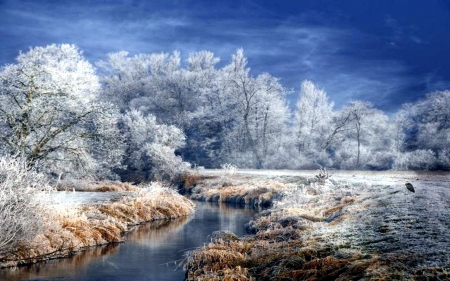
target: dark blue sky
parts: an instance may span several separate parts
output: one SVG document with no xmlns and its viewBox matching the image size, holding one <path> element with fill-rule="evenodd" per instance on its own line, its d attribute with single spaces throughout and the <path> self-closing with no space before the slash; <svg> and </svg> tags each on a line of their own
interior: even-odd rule
<svg viewBox="0 0 450 281">
<path fill-rule="evenodd" d="M 13 63 L 20 50 L 26 51 L 33 46 L 43 46 L 53 43 L 70 43 L 78 45 L 92 63 L 105 57 L 106 53 L 126 50 L 132 54 L 141 53 L 180 51 L 185 58 L 192 51 L 208 50 L 220 57 L 223 64 L 228 63 L 236 49 L 243 47 L 254 75 L 267 72 L 281 79 L 282 85 L 295 91 L 290 98 L 292 105 L 297 98 L 301 80 L 309 79 L 325 90 L 338 107 L 351 99 L 361 99 L 373 102 L 376 107 L 393 113 L 402 103 L 415 101 L 431 91 L 450 89 L 450 0 L 354 0 L 212 1 L 162 1 L 52 0 L 0 0 L 0 64 Z"/>
</svg>

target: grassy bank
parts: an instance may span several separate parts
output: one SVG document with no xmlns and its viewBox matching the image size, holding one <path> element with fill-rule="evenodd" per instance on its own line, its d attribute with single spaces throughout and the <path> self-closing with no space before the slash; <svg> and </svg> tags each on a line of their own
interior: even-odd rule
<svg viewBox="0 0 450 281">
<path fill-rule="evenodd" d="M 221 176 L 203 176 L 196 174 L 187 174 L 182 177 L 183 183 L 183 191 L 189 195 L 190 199 L 194 200 L 210 202 L 222 202 L 226 203 L 239 204 L 256 207 L 270 207 L 275 199 L 279 198 L 281 193 L 308 181 L 302 177 L 290 177 L 264 178 L 251 176 L 233 175 L 226 174 Z"/>
<path fill-rule="evenodd" d="M 409 193 L 404 186 L 383 184 L 382 178 L 375 182 L 340 182 L 316 178 L 292 188 L 289 184 L 280 183 L 283 196 L 271 209 L 261 212 L 256 219 L 248 224 L 248 228 L 252 235 L 240 239 L 232 235 L 223 235 L 214 238 L 210 244 L 187 254 L 185 265 L 187 272 L 187 280 L 446 280 L 450 279 L 450 261 L 447 251 L 450 245 L 448 234 L 450 213 L 446 194 L 449 182 L 428 186 L 418 182 L 416 193 Z"/>
<path fill-rule="evenodd" d="M 32 241 L 24 241 L 7 253 L 0 256 L 0 267 L 7 267 L 33 263 L 43 260 L 52 259 L 66 256 L 87 247 L 123 241 L 123 234 L 128 231 L 130 226 L 156 220 L 166 220 L 189 215 L 194 211 L 194 204 L 190 201 L 173 190 L 156 183 L 152 183 L 117 199 L 117 201 L 106 204 L 87 205 L 75 207 L 62 205 L 50 206 L 45 211 L 47 222 L 44 231 L 40 234 L 36 235 Z"/>
<path fill-rule="evenodd" d="M 57 185 L 57 191 L 67 191 L 90 192 L 131 192 L 138 191 L 140 188 L 137 186 L 127 182 L 113 181 L 101 180 L 103 181 L 89 180 L 85 179 L 83 180 L 69 179 L 67 180 L 59 181 Z"/>
</svg>

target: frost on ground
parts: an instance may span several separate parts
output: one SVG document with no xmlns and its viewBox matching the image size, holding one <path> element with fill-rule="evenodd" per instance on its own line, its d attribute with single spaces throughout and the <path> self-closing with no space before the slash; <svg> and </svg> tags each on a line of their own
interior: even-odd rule
<svg viewBox="0 0 450 281">
<path fill-rule="evenodd" d="M 334 184 L 330 181 L 320 188 L 325 189 L 319 195 L 297 194 L 291 192 L 288 196 L 292 197 L 280 202 L 278 208 L 285 209 L 289 212 L 296 212 L 297 204 L 309 207 L 305 209 L 301 208 L 297 211 L 321 218 L 310 234 L 331 242 L 337 246 L 342 245 L 347 245 L 366 253 L 385 255 L 395 255 L 409 257 L 410 261 L 418 266 L 450 266 L 450 258 L 448 251 L 450 244 L 450 191 L 448 183 L 435 183 L 431 185 L 416 184 L 417 193 L 410 193 L 404 186 L 376 185 L 364 183 Z"/>
<path fill-rule="evenodd" d="M 187 261 L 188 275 L 193 280 L 224 280 L 225 276 L 237 276 L 243 280 L 324 280 L 400 280 L 450 280 L 450 259 L 448 252 L 450 245 L 450 177 L 448 173 L 370 172 L 339 171 L 326 180 L 313 177 L 318 172 L 258 171 L 239 171 L 240 177 L 270 178 L 285 183 L 289 188 L 282 192 L 282 199 L 276 202 L 270 210 L 264 211 L 253 221 L 249 223 L 248 228 L 254 235 L 232 242 L 217 241 L 189 255 Z M 404 184 L 405 180 L 412 182 L 416 189 L 415 193 L 408 192 Z M 291 183 L 303 181 L 294 179 L 302 176 L 309 178 L 308 184 L 299 184 L 293 187 Z M 221 266 L 211 264 L 216 260 L 221 260 Z M 215 171 L 204 171 L 210 175 Z M 228 263 L 226 257 L 232 257 Z"/>
</svg>

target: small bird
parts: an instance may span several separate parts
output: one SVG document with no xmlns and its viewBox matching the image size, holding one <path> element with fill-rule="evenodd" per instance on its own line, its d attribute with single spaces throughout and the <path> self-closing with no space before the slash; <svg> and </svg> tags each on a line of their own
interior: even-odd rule
<svg viewBox="0 0 450 281">
<path fill-rule="evenodd" d="M 405 185 L 408 190 L 414 193 L 415 191 L 413 185 L 409 182 L 405 182 Z"/>
</svg>

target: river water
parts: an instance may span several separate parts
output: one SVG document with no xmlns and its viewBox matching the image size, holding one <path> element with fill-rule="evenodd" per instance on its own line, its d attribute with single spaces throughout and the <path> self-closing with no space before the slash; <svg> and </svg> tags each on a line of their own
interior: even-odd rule
<svg viewBox="0 0 450 281">
<path fill-rule="evenodd" d="M 72 257 L 68 258 L 39 263 L 34 265 L 10 269 L 0 269 L 0 280 L 10 281 L 23 280 L 41 280 L 113 281 L 166 280 L 174 281 L 184 280 L 185 272 L 178 267 L 186 252 L 210 242 L 210 236 L 213 231 L 220 230 L 228 230 L 239 236 L 246 235 L 244 224 L 251 220 L 257 210 L 252 209 L 246 209 L 227 205 L 196 202 L 196 212 L 192 216 L 170 221 L 150 223 L 137 227 L 126 235 L 127 242 L 99 247 L 95 247 L 79 253 Z"/>
</svg>

